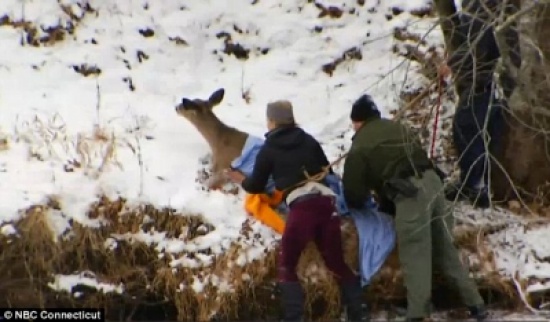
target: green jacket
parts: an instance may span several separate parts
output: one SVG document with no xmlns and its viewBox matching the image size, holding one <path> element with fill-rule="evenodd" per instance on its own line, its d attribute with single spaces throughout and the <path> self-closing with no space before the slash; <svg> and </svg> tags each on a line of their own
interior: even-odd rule
<svg viewBox="0 0 550 322">
<path fill-rule="evenodd" d="M 384 182 L 392 178 L 413 176 L 418 169 L 424 169 L 432 165 L 417 136 L 411 129 L 395 121 L 375 118 L 367 121 L 357 132 L 352 140 L 352 145 L 345 161 L 342 181 L 345 199 L 350 208 L 362 208 L 372 189 L 381 196 L 383 192 Z"/>
</svg>

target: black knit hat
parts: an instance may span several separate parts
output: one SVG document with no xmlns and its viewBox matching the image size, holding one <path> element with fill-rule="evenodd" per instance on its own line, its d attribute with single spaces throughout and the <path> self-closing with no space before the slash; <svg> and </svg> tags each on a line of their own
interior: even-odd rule
<svg viewBox="0 0 550 322">
<path fill-rule="evenodd" d="M 381 114 L 376 105 L 369 94 L 365 94 L 358 98 L 353 104 L 350 117 L 352 121 L 357 122 L 363 122 L 370 118 L 380 118 Z"/>
</svg>

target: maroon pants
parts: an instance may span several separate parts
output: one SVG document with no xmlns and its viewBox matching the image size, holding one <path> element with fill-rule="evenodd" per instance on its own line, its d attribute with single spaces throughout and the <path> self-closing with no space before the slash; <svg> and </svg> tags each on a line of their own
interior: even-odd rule
<svg viewBox="0 0 550 322">
<path fill-rule="evenodd" d="M 336 212 L 333 199 L 326 196 L 319 196 L 301 201 L 297 201 L 291 205 L 282 239 L 282 246 L 279 254 L 278 273 L 279 282 L 294 282 L 298 281 L 296 270 L 300 257 L 308 242 L 313 240 L 316 244 L 327 267 L 334 275 L 339 283 L 346 283 L 354 281 L 357 277 L 351 270 L 344 261 L 341 237 L 340 218 L 335 214 Z"/>
</svg>

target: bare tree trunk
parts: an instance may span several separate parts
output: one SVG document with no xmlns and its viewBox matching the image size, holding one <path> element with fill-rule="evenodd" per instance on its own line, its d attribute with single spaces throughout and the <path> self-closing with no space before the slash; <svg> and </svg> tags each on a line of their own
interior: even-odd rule
<svg viewBox="0 0 550 322">
<path fill-rule="evenodd" d="M 546 137 L 550 130 L 550 8 L 550 1 L 518 0 L 502 0 L 501 6 L 508 6 L 495 15 L 496 34 L 497 42 L 502 56 L 500 70 L 502 84 L 502 75 L 507 75 L 515 81 L 517 85 L 514 92 L 508 100 L 508 110 L 505 117 L 507 126 L 503 130 L 502 149 L 496 153 L 492 167 L 492 187 L 497 200 L 519 197 L 536 197 L 542 186 L 550 182 L 550 146 Z M 441 19 L 440 22 L 448 53 L 451 54 L 459 47 L 453 39 L 453 20 L 456 10 L 453 0 L 435 0 L 435 6 Z M 511 28 L 516 28 L 515 24 L 519 25 L 522 48 L 521 53 L 521 69 L 511 47 L 516 45 L 507 37 Z M 516 10 L 507 10 L 515 6 Z"/>
</svg>

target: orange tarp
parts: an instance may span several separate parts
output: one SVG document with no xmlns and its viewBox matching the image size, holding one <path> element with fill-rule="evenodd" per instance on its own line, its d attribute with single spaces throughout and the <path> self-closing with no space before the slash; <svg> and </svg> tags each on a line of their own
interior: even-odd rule
<svg viewBox="0 0 550 322">
<path fill-rule="evenodd" d="M 276 191 L 271 195 L 265 194 L 247 194 L 245 197 L 245 202 L 244 206 L 246 211 L 252 216 L 264 224 L 270 227 L 280 234 L 283 233 L 285 226 L 285 222 L 283 218 L 274 208 L 282 202 L 282 192 Z"/>
</svg>

